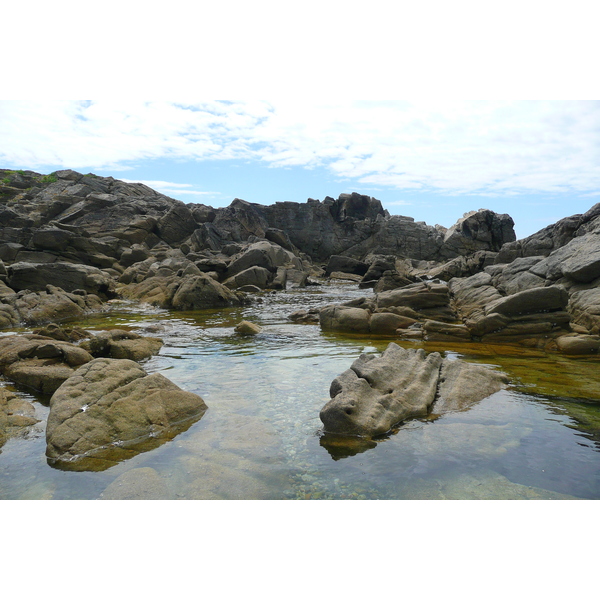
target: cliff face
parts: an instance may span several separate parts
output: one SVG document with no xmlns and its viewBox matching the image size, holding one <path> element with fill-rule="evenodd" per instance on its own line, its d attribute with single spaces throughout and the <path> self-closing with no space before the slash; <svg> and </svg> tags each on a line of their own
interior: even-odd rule
<svg viewBox="0 0 600 600">
<path fill-rule="evenodd" d="M 0 259 L 6 261 L 51 262 L 57 258 L 107 268 L 134 244 L 142 244 L 149 249 L 161 243 L 176 249 L 185 243 L 194 251 L 219 251 L 225 246 L 258 238 L 268 239 L 288 249 L 302 252 L 315 261 L 324 262 L 332 255 L 340 254 L 359 259 L 369 254 L 390 254 L 414 259 L 441 261 L 482 250 L 497 251 L 506 243 L 514 241 L 513 220 L 508 216 L 482 210 L 467 215 L 449 230 L 415 221 L 409 217 L 390 216 L 377 199 L 355 193 L 342 195 L 337 199 L 327 197 L 322 201 L 310 199 L 305 203 L 281 202 L 266 206 L 235 199 L 229 207 L 217 209 L 200 204 L 185 204 L 159 193 L 144 185 L 65 170 L 45 176 L 31 171 L 19 172 L 0 169 Z"/>
</svg>

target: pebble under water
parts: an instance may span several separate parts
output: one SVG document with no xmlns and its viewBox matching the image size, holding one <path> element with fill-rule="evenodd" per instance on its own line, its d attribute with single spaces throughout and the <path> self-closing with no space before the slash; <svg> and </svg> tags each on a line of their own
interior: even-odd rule
<svg viewBox="0 0 600 600">
<path fill-rule="evenodd" d="M 67 472 L 48 466 L 45 456 L 45 421 L 48 413 L 47 400 L 19 392 L 34 402 L 40 422 L 26 436 L 9 440 L 0 451 L 0 499 L 547 499 L 600 499 L 600 360 L 596 358 L 571 358 L 518 347 L 404 342 L 392 338 L 324 333 L 317 325 L 294 324 L 286 317 L 294 311 L 372 294 L 371 290 L 358 290 L 355 284 L 338 283 L 260 295 L 262 300 L 244 308 L 177 313 L 121 302 L 113 302 L 111 311 L 74 324 L 94 331 L 116 326 L 163 338 L 165 343 L 159 355 L 142 363 L 147 372 L 160 372 L 182 388 L 201 395 L 209 409 L 201 419 L 173 439 L 100 472 Z M 322 434 L 319 412 L 329 398 L 329 383 L 361 354 L 382 352 L 390 341 L 496 366 L 508 372 L 514 384 L 465 411 L 407 421 L 386 436 L 372 441 L 340 439 Z M 264 330 L 256 336 L 242 337 L 233 328 L 242 318 L 259 324 Z"/>
</svg>

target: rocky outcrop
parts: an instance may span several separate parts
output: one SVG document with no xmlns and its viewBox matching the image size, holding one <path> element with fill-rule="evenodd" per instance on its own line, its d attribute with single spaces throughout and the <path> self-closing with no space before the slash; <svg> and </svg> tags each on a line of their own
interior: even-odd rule
<svg viewBox="0 0 600 600">
<path fill-rule="evenodd" d="M 92 360 L 92 355 L 82 348 L 70 343 L 32 334 L 7 336 L 0 338 L 0 372 L 9 379 L 27 388 L 50 395 L 82 365 Z"/>
<path fill-rule="evenodd" d="M 185 278 L 178 276 L 163 277 L 157 276 L 148 278 L 139 283 L 126 285 L 120 289 L 120 293 L 124 298 L 134 299 L 164 308 L 172 308 L 176 310 L 195 310 L 209 308 L 218 308 L 230 306 L 238 306 L 244 304 L 244 298 L 205 274 L 201 274 Z"/>
<path fill-rule="evenodd" d="M 0 185 L 6 196 L 0 227 L 0 258 L 6 262 L 46 264 L 65 263 L 93 266 L 113 275 L 146 259 L 160 246 L 196 253 L 203 252 L 230 256 L 243 249 L 235 246 L 258 242 L 271 243 L 294 256 L 325 262 L 333 255 L 362 260 L 371 253 L 440 261 L 477 251 L 497 251 L 503 243 L 515 240 L 510 217 L 483 210 L 468 214 L 449 230 L 415 222 L 410 217 L 390 216 L 377 199 L 356 193 L 340 195 L 337 200 L 327 197 L 322 201 L 310 199 L 305 203 L 281 202 L 268 206 L 236 199 L 226 208 L 215 209 L 209 206 L 183 203 L 158 193 L 142 184 L 127 183 L 113 179 L 63 169 L 47 177 L 30 171 L 23 174 L 7 171 Z M 238 270 L 255 266 L 270 267 L 257 261 Z"/>
<path fill-rule="evenodd" d="M 600 232 L 600 203 L 593 206 L 590 210 L 583 214 L 578 214 L 562 219 L 532 235 L 517 241 L 507 243 L 501 248 L 497 259 L 497 263 L 509 263 L 518 258 L 536 256 L 548 256 L 554 251 L 566 245 L 577 237 L 593 232 Z"/>
<path fill-rule="evenodd" d="M 426 354 L 424 350 L 404 349 L 392 342 L 380 357 L 363 354 L 354 362 L 349 369 L 333 380 L 330 390 L 331 399 L 319 413 L 326 433 L 367 437 L 382 435 L 388 432 L 396 425 L 410 418 L 425 417 L 432 409 L 438 414 L 452 410 L 462 410 L 505 387 L 509 381 L 505 375 L 485 367 L 456 360 L 443 359 L 439 353 Z"/>
<path fill-rule="evenodd" d="M 377 335 L 394 335 L 412 328 L 415 337 L 423 337 L 422 322 L 426 321 L 430 322 L 453 323 L 458 319 L 449 306 L 450 300 L 448 286 L 438 280 L 411 284 L 401 288 L 376 294 L 372 299 L 365 297 L 340 305 L 329 305 L 322 308 L 319 313 L 319 320 L 322 330 L 343 331 L 358 333 L 371 333 Z"/>
<path fill-rule="evenodd" d="M 38 292 L 46 290 L 47 285 L 57 286 L 67 292 L 72 292 L 79 290 L 105 298 L 115 298 L 114 280 L 101 270 L 91 266 L 58 262 L 48 264 L 22 263 L 12 264 L 8 269 L 8 285 L 15 291 L 29 290 Z"/>
<path fill-rule="evenodd" d="M 76 290 L 76 293 L 69 293 L 60 288 L 48 284 L 43 292 L 31 292 L 24 290 L 18 293 L 10 290 L 0 296 L 0 329 L 14 327 L 20 324 L 37 325 L 69 319 L 80 318 L 89 313 L 101 311 L 105 305 L 98 296 L 81 291 Z"/>
<path fill-rule="evenodd" d="M 149 375 L 135 361 L 98 358 L 83 366 L 58 389 L 51 398 L 46 435 L 47 446 L 46 455 L 51 465 L 68 470 L 102 470 L 172 437 L 200 418 L 208 408 L 200 396 L 183 390 L 159 373 Z"/>
<path fill-rule="evenodd" d="M 381 291 L 381 282 L 391 278 L 392 271 L 385 271 L 374 287 L 375 296 L 343 305 L 322 307 L 320 314 L 321 329 L 395 336 L 406 339 L 422 339 L 428 341 L 474 341 L 513 343 L 569 353 L 595 353 L 599 351 L 596 336 L 600 335 L 600 230 L 592 227 L 593 223 L 588 221 L 590 231 L 574 238 L 545 256 L 529 256 L 516 258 L 511 263 L 496 263 L 498 255 L 487 251 L 480 251 L 468 257 L 460 257 L 433 269 L 429 263 L 404 271 L 414 276 L 441 274 L 449 278 L 447 283 L 442 280 L 426 280 Z M 473 269 L 476 273 L 467 277 L 454 275 L 469 273 Z M 391 262 L 380 259 L 382 267 Z"/>
</svg>

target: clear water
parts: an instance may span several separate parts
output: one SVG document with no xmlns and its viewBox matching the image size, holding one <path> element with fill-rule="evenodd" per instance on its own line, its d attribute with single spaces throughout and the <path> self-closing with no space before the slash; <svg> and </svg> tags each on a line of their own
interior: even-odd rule
<svg viewBox="0 0 600 600">
<path fill-rule="evenodd" d="M 101 472 L 67 472 L 46 465 L 44 424 L 48 409 L 43 398 L 28 397 L 34 401 L 40 422 L 26 437 L 9 440 L 0 451 L 0 499 L 95 499 L 99 498 L 228 499 L 486 499 L 600 498 L 600 360 L 571 358 L 505 346 L 422 344 L 427 351 L 438 350 L 454 356 L 498 366 L 513 376 L 514 386 L 479 403 L 467 411 L 407 422 L 385 437 L 368 443 L 323 436 L 318 414 L 328 400 L 329 383 L 363 352 L 381 353 L 392 338 L 328 334 L 315 325 L 294 324 L 286 317 L 295 310 L 342 301 L 371 293 L 349 283 L 263 295 L 263 301 L 246 308 L 180 313 L 116 303 L 111 313 L 76 323 L 91 330 L 118 326 L 165 339 L 161 354 L 143 363 L 148 372 L 160 372 L 184 389 L 201 395 L 209 408 L 203 418 L 174 439 Z M 263 332 L 253 337 L 238 336 L 232 328 L 243 318 L 263 326 Z M 408 348 L 420 345 L 413 342 L 400 343 Z"/>
</svg>

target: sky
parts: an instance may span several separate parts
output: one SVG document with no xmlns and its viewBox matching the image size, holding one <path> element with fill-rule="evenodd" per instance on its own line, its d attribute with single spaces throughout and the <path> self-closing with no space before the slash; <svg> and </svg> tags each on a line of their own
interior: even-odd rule
<svg viewBox="0 0 600 600">
<path fill-rule="evenodd" d="M 467 211 L 486 208 L 513 216 L 517 238 L 525 237 L 565 216 L 584 212 L 600 200 L 600 101 L 540 100 L 349 100 L 336 98 L 319 100 L 291 99 L 236 101 L 53 100 L 10 100 L 0 102 L 0 164 L 3 168 L 28 169 L 43 173 L 66 168 L 129 181 L 139 181 L 178 200 L 224 207 L 235 198 L 268 205 L 278 201 L 304 202 L 309 198 L 337 197 L 342 193 L 356 192 L 377 198 L 391 214 L 405 215 L 429 224 L 449 227 Z"/>
</svg>

